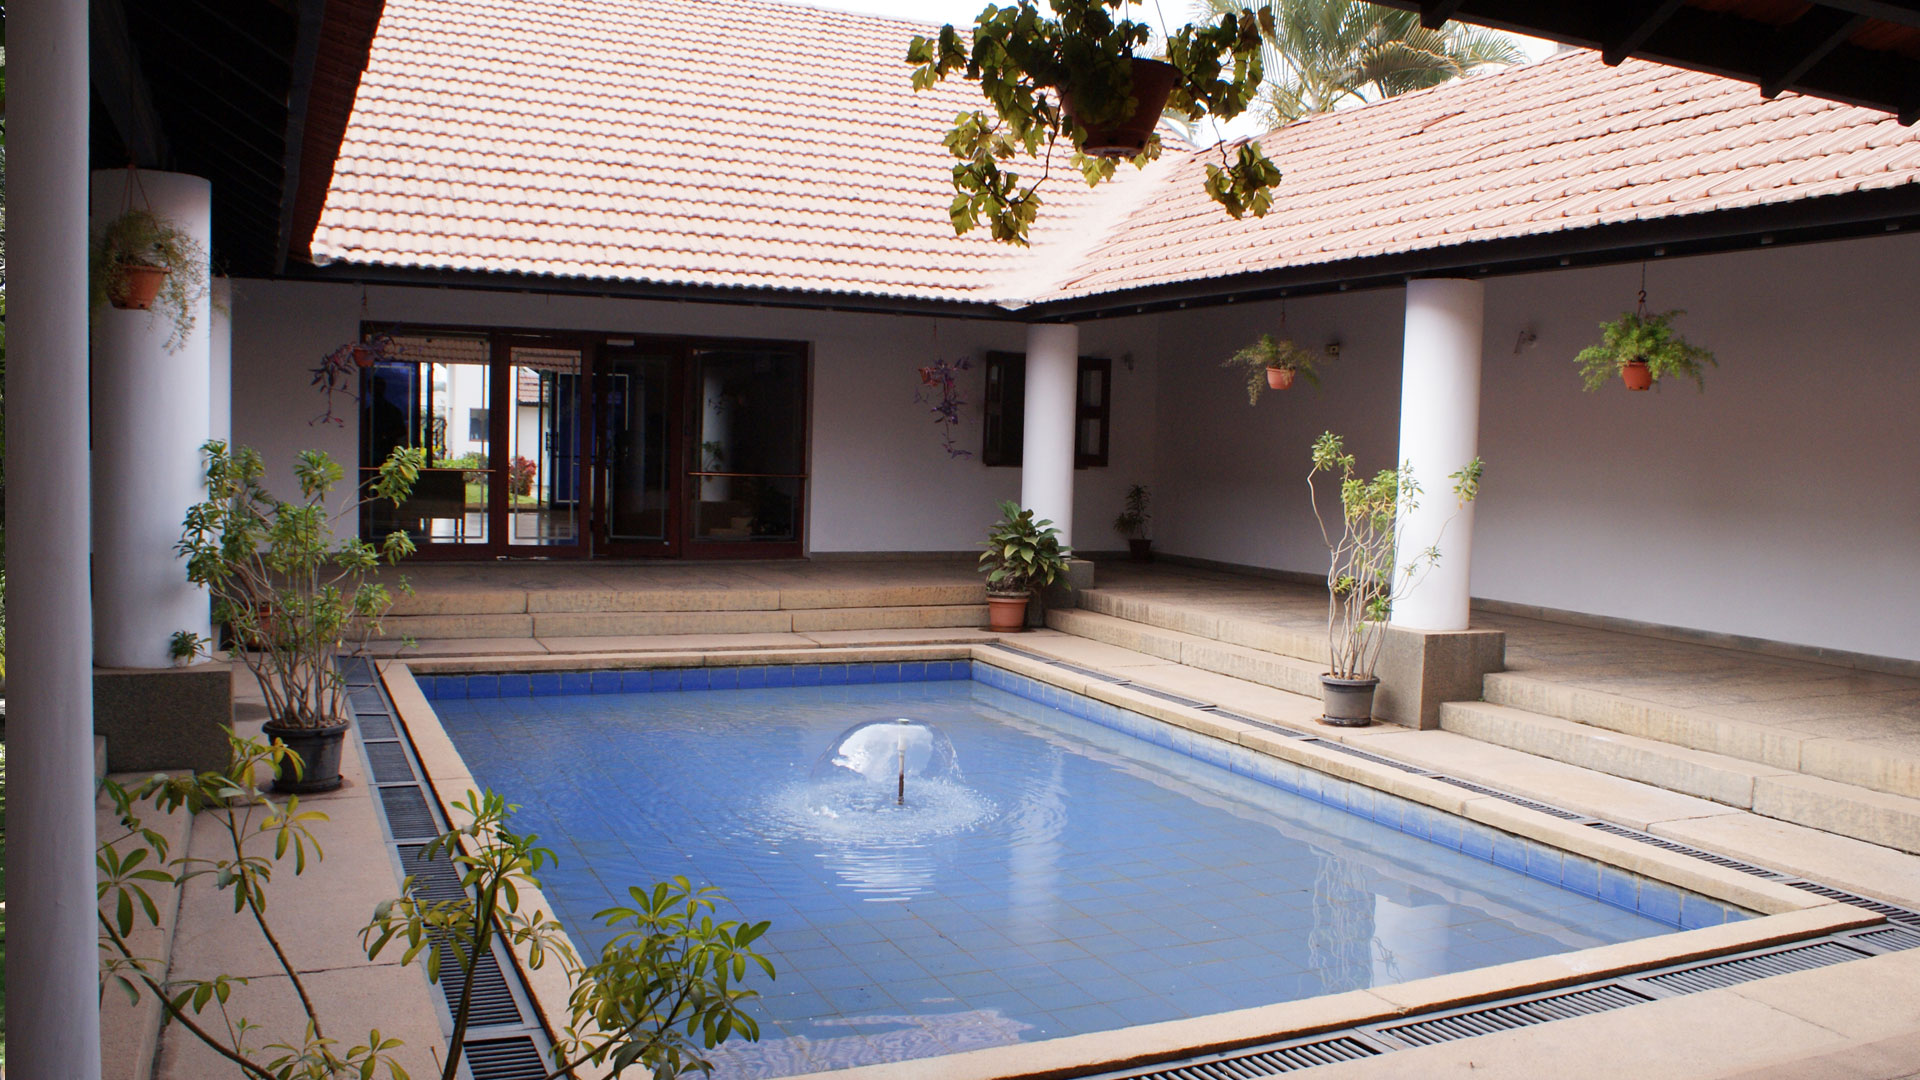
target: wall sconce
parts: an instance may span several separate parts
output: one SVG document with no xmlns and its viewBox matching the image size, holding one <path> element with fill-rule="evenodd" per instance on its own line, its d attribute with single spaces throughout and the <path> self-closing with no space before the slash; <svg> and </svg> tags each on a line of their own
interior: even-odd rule
<svg viewBox="0 0 1920 1080">
<path fill-rule="evenodd" d="M 1339 358 L 1341 351 L 1342 343 L 1337 339 L 1327 343 L 1324 347 L 1325 355 L 1330 358 Z"/>
<path fill-rule="evenodd" d="M 1530 348 L 1536 344 L 1538 339 L 1536 332 L 1530 327 L 1524 327 L 1519 332 L 1513 350 L 1514 355 L 1518 355 L 1526 349 Z"/>
</svg>

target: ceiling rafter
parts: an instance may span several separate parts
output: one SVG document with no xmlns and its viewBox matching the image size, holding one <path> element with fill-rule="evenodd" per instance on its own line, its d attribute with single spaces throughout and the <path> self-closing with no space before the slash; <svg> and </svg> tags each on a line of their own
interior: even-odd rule
<svg viewBox="0 0 1920 1080">
<path fill-rule="evenodd" d="M 1782 44 L 1783 60 L 1775 69 L 1764 75 L 1760 83 L 1763 96 L 1773 98 L 1801 79 L 1815 66 L 1848 40 L 1870 21 L 1867 16 L 1843 11 L 1837 8 L 1815 6 L 1789 27 L 1795 34 Z"/>
</svg>

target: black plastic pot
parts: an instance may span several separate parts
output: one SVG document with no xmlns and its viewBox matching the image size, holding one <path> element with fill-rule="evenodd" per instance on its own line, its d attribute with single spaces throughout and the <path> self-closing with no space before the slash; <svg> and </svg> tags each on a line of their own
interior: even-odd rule
<svg viewBox="0 0 1920 1080">
<path fill-rule="evenodd" d="M 1321 680 L 1323 688 L 1324 722 L 1334 726 L 1355 727 L 1368 726 L 1371 722 L 1373 698 L 1379 681 L 1377 677 L 1361 679 L 1345 679 L 1323 674 Z"/>
<path fill-rule="evenodd" d="M 303 768 L 297 773 L 289 764 L 282 767 L 281 774 L 272 784 L 272 791 L 284 794 L 310 794 L 337 790 L 343 782 L 340 770 L 346 726 L 345 722 L 325 728 L 290 727 L 269 722 L 263 726 L 263 733 L 270 739 L 278 739 L 299 755 Z"/>
<path fill-rule="evenodd" d="M 1151 549 L 1152 539 L 1128 538 L 1130 556 L 1133 561 L 1140 562 L 1151 562 L 1153 557 Z"/>
</svg>

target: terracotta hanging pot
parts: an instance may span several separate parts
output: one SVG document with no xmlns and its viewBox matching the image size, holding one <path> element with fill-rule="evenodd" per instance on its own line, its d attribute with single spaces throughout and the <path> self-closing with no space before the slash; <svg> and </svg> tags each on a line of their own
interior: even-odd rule
<svg viewBox="0 0 1920 1080">
<path fill-rule="evenodd" d="M 1296 373 L 1293 368 L 1267 367 L 1266 372 L 1268 387 L 1275 390 L 1286 390 L 1293 384 Z"/>
<path fill-rule="evenodd" d="M 124 267 L 109 289 L 109 301 L 114 308 L 125 310 L 150 310 L 162 285 L 170 272 L 169 267 L 138 264 L 131 264 Z"/>
<path fill-rule="evenodd" d="M 1645 391 L 1650 389 L 1654 382 L 1648 364 L 1643 360 L 1635 359 L 1626 363 L 1621 367 L 1621 375 L 1626 388 L 1631 391 Z"/>
<path fill-rule="evenodd" d="M 1163 112 L 1167 101 L 1179 77 L 1179 69 L 1162 61 L 1133 58 L 1131 62 L 1132 95 L 1138 106 L 1132 116 L 1109 127 L 1098 128 L 1087 125 L 1087 136 L 1081 149 L 1084 154 L 1094 157 L 1131 159 L 1143 151 Z M 1070 91 L 1062 89 L 1061 105 L 1068 116 L 1074 116 L 1074 107 Z"/>
</svg>

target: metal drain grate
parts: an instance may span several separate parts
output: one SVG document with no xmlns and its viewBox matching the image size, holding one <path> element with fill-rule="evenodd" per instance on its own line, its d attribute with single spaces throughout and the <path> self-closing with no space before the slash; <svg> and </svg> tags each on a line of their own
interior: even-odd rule
<svg viewBox="0 0 1920 1080">
<path fill-rule="evenodd" d="M 1377 1030 L 1412 1046 L 1424 1046 L 1529 1026 L 1556 1020 L 1608 1011 L 1652 1001 L 1651 997 L 1615 983 L 1518 1003 L 1493 1006 L 1440 1017 L 1385 1026 Z"/>
<path fill-rule="evenodd" d="M 370 765 L 374 781 L 381 784 L 402 783 L 415 779 L 412 768 L 404 747 L 398 742 L 362 742 Z"/>
<path fill-rule="evenodd" d="M 548 1075 L 550 1067 L 531 1038 L 519 1038 L 469 1043 L 466 1047 L 466 1060 L 474 1080 L 541 1080 Z"/>
<path fill-rule="evenodd" d="M 1830 941 L 1731 960 L 1713 962 L 1645 977 L 1641 981 L 1676 994 L 1685 994 L 1737 985 L 1763 978 L 1814 969 L 1863 958 L 1870 954 Z"/>
<path fill-rule="evenodd" d="M 369 661 L 364 658 L 348 657 L 340 657 L 337 661 L 339 671 L 350 687 L 356 688 L 370 686 L 374 683 L 374 674 Z"/>
<path fill-rule="evenodd" d="M 1045 660 L 1049 665 L 1109 684 L 1124 684 L 1126 680 L 1119 677 L 1064 661 L 1056 660 Z"/>
<path fill-rule="evenodd" d="M 987 647 L 1017 655 L 1021 657 L 1043 663 L 1049 662 L 1045 657 L 1027 650 L 1000 642 L 990 642 Z"/>
<path fill-rule="evenodd" d="M 1896 926 L 1883 929 L 1864 932 L 1853 936 L 1855 940 L 1870 944 L 1887 952 L 1895 952 L 1920 947 L 1920 934 L 1902 927 Z"/>
<path fill-rule="evenodd" d="M 1920 929 L 1920 913 L 1880 901 L 1874 900 L 1815 882 L 1803 880 L 1792 880 L 1784 883 L 1791 887 L 1877 913 L 1892 922 Z"/>
<path fill-rule="evenodd" d="M 1180 695 L 1143 686 L 1136 683 L 1128 682 L 1123 684 L 1129 689 L 1156 698 L 1195 709 L 1205 709 L 1210 708 L 1208 703 Z"/>
<path fill-rule="evenodd" d="M 355 711 L 365 711 L 374 712 L 383 711 L 386 707 L 383 699 L 378 689 L 370 686 L 352 689 L 349 694 L 350 703 Z"/>
<path fill-rule="evenodd" d="M 397 735 L 390 716 L 378 712 L 358 714 L 358 727 L 363 741 L 379 741 L 396 739 Z"/>
<path fill-rule="evenodd" d="M 1433 778 L 1447 784 L 1537 811 L 1562 820 L 1577 821 L 1587 816 L 1471 782 L 1448 776 L 1435 774 Z"/>
<path fill-rule="evenodd" d="M 425 845 L 397 845 L 396 850 L 400 859 L 403 874 L 414 878 L 413 894 L 420 899 L 432 902 L 460 899 L 466 895 L 459 871 L 443 853 L 430 861 L 419 857 Z"/>
<path fill-rule="evenodd" d="M 1398 761 L 1340 743 L 1317 737 L 1308 737 L 1305 741 L 1309 741 L 1328 749 L 1412 774 L 1426 776 L 1434 775 L 1429 770 Z"/>
<path fill-rule="evenodd" d="M 1633 840 L 1739 872 L 1759 877 L 1776 878 L 1783 876 L 1776 872 L 1724 856 L 1719 855 L 1608 822 L 1594 821 L 1586 823 L 1588 827 L 1616 836 Z"/>
<path fill-rule="evenodd" d="M 1259 727 L 1291 738 L 1303 740 L 1316 740 L 1317 737 L 1307 732 L 1281 726 L 1271 722 L 1237 713 L 1215 706 L 1211 706 L 1204 710 L 1221 717 Z"/>
<path fill-rule="evenodd" d="M 472 974 L 472 1005 L 469 1022 L 474 1027 L 518 1025 L 523 1022 L 518 1006 L 504 976 L 496 955 L 489 951 L 478 958 Z M 440 988 L 450 1011 L 457 1014 L 465 976 L 456 965 L 450 963 L 441 970 Z"/>
<path fill-rule="evenodd" d="M 1279 1075 L 1317 1066 L 1359 1060 L 1380 1055 L 1381 1051 L 1351 1037 L 1339 1036 L 1280 1048 L 1219 1055 L 1152 1071 L 1112 1074 L 1136 1080 L 1242 1080 Z"/>
<path fill-rule="evenodd" d="M 391 834 L 396 839 L 429 839 L 439 834 L 437 823 L 419 787 L 415 785 L 378 788 Z"/>
</svg>

